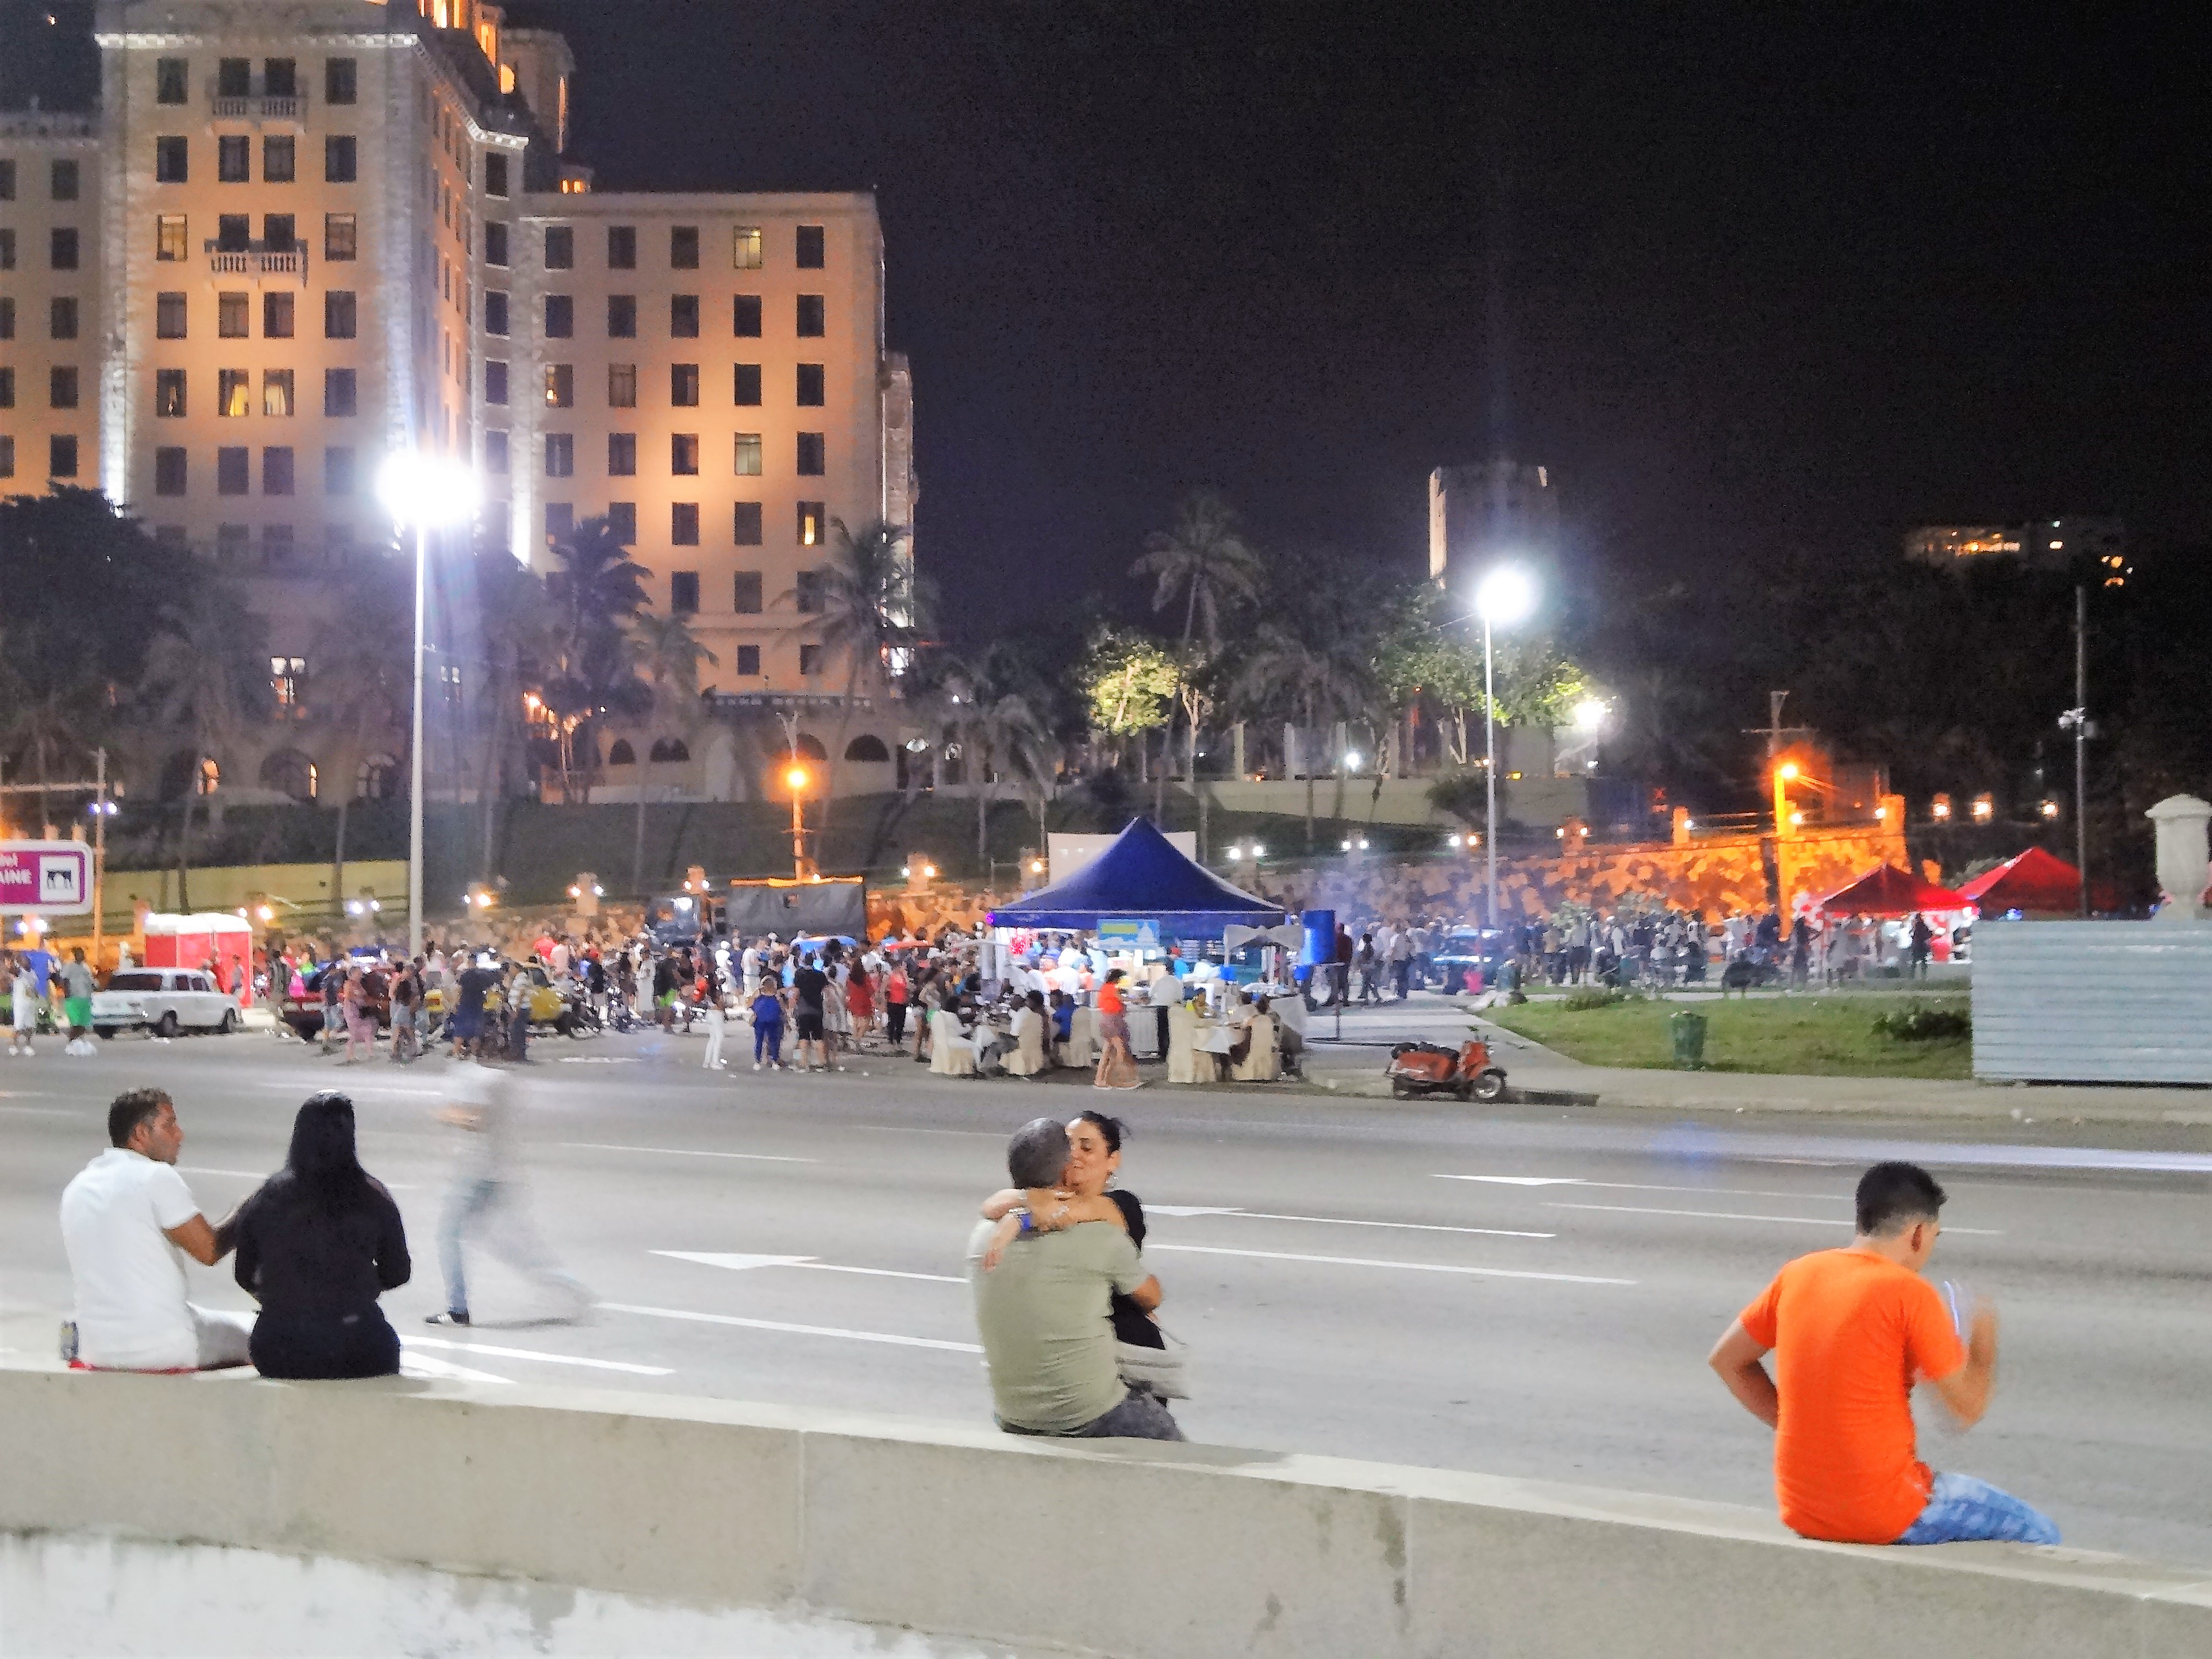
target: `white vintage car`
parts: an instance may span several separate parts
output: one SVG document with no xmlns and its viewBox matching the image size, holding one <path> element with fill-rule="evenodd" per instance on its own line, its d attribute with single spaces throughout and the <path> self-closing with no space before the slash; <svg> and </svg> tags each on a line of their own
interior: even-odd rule
<svg viewBox="0 0 2212 1659">
<path fill-rule="evenodd" d="M 204 971 L 136 967 L 114 972 L 105 989 L 95 993 L 91 1003 L 94 1031 L 103 1039 L 112 1037 L 118 1030 L 142 1029 L 171 1038 L 187 1030 L 229 1033 L 239 1029 L 241 1022 L 237 1005 Z"/>
</svg>

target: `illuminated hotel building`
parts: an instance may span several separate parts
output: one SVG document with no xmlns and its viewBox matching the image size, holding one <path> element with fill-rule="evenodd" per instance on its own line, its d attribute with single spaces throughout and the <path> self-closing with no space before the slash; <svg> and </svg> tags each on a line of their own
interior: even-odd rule
<svg viewBox="0 0 2212 1659">
<path fill-rule="evenodd" d="M 810 580 L 829 557 L 833 522 L 912 524 L 912 389 L 903 359 L 884 349 L 882 238 L 871 195 L 596 193 L 589 170 L 566 159 L 573 58 L 557 34 L 506 27 L 498 7 L 465 0 L 101 0 L 100 104 L 94 113 L 0 113 L 0 494 L 41 493 L 51 482 L 102 490 L 164 542 L 191 549 L 244 580 L 280 659 L 305 659 L 330 619 L 337 574 L 392 541 L 373 483 L 386 454 L 412 446 L 467 459 L 483 478 L 485 532 L 540 572 L 570 525 L 606 515 L 630 541 L 656 611 L 685 613 L 716 661 L 700 671 L 726 710 L 839 704 L 847 674 L 810 635 Z M 743 797 L 758 788 L 754 756 L 728 754 L 659 785 L 664 793 Z M 887 726 L 845 787 L 888 784 Z"/>
</svg>

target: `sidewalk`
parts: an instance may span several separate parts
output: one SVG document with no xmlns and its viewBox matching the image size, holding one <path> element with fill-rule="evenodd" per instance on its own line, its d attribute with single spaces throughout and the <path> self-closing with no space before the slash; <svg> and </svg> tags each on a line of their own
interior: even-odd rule
<svg viewBox="0 0 2212 1659">
<path fill-rule="evenodd" d="M 1509 1099 L 1668 1111 L 1747 1111 L 2051 1121 L 2066 1120 L 2156 1126 L 2212 1127 L 2212 1090 L 2061 1085 L 2002 1085 L 1948 1080 L 1599 1067 L 1582 1064 L 1480 1018 L 1471 1007 L 1418 994 L 1406 1002 L 1346 1011 L 1339 1042 L 1334 1012 L 1316 1012 L 1310 1020 L 1307 1072 L 1313 1086 L 1329 1092 L 1382 1099 L 1391 1096 L 1384 1071 L 1392 1043 L 1414 1039 L 1455 1046 L 1479 1030 L 1510 1077 Z"/>
</svg>

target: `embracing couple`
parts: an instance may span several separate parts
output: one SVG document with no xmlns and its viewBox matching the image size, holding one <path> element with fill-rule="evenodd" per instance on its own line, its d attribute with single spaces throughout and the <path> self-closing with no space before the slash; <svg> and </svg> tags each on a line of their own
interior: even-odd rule
<svg viewBox="0 0 2212 1659">
<path fill-rule="evenodd" d="M 1142 1208 L 1132 1194 L 1106 1190 L 1120 1164 L 1122 1125 L 1101 1113 L 1085 1112 L 1069 1123 L 1040 1117 L 1017 1132 L 1007 1146 L 1011 1187 L 987 1200 L 969 1245 L 970 1278 L 999 1425 L 1011 1433 L 1052 1437 L 1183 1439 L 1164 1400 L 1182 1395 L 1180 1364 L 1152 1318 L 1163 1292 L 1139 1255 L 1146 1230 Z"/>
</svg>

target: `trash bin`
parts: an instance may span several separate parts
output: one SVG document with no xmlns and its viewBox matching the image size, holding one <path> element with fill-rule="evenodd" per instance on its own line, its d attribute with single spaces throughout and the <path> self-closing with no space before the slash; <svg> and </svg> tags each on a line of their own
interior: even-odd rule
<svg viewBox="0 0 2212 1659">
<path fill-rule="evenodd" d="M 1674 1064 L 1680 1069 L 1701 1069 L 1707 1025 L 1705 1016 L 1686 1011 L 1674 1013 L 1668 1020 Z"/>
</svg>

